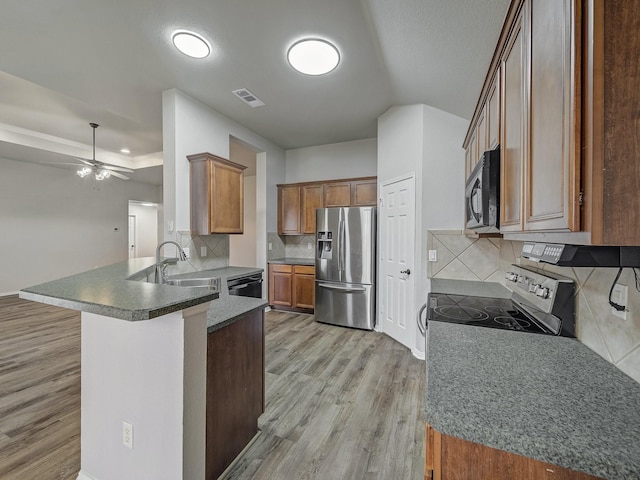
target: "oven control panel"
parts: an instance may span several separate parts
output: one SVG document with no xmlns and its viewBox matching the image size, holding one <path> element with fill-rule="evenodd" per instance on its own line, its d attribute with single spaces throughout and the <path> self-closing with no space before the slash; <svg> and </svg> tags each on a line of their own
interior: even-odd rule
<svg viewBox="0 0 640 480">
<path fill-rule="evenodd" d="M 559 244 L 535 243 L 531 242 L 525 242 L 522 249 L 521 256 L 535 262 L 543 262 L 553 264 L 557 264 L 560 260 L 564 251 L 565 245 Z"/>
</svg>

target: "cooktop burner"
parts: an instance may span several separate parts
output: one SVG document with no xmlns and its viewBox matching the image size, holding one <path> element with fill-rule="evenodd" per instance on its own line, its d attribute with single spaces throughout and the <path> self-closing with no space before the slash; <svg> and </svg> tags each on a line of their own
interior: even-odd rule
<svg viewBox="0 0 640 480">
<path fill-rule="evenodd" d="M 454 323 L 458 323 L 500 329 L 504 329 L 534 333 L 549 333 L 544 327 L 531 318 L 510 299 L 429 293 L 429 305 L 428 320 L 433 320 Z"/>
</svg>

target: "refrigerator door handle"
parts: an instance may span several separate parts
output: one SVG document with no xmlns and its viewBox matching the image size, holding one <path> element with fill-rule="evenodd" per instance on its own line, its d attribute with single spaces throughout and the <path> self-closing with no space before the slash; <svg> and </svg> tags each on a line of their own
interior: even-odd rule
<svg viewBox="0 0 640 480">
<path fill-rule="evenodd" d="M 339 251 L 338 260 L 338 269 L 340 273 L 340 278 L 342 281 L 342 275 L 344 271 L 345 256 L 344 255 L 345 242 L 344 241 L 345 229 L 344 220 L 340 219 L 338 236 L 338 240 L 339 244 L 338 247 Z"/>
<path fill-rule="evenodd" d="M 326 288 L 332 290 L 337 290 L 347 292 L 362 292 L 367 290 L 363 287 L 344 287 L 323 283 L 318 283 L 318 286 L 322 288 Z"/>
</svg>

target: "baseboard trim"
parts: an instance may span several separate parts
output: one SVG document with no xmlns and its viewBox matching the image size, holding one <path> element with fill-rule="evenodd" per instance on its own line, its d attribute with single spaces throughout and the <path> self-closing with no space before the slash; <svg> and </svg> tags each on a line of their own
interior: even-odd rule
<svg viewBox="0 0 640 480">
<path fill-rule="evenodd" d="M 81 470 L 78 474 L 77 479 L 75 480 L 98 480 L 94 477 L 92 477 L 85 473 Z"/>
<path fill-rule="evenodd" d="M 419 360 L 425 360 L 425 352 L 423 351 L 421 351 L 415 348 L 414 347 L 411 351 L 413 356 Z"/>
</svg>

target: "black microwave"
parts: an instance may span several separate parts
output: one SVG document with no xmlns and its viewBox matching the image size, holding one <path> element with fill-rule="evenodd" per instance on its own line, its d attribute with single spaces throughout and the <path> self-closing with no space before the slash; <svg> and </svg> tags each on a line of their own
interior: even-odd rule
<svg viewBox="0 0 640 480">
<path fill-rule="evenodd" d="M 500 150 L 497 148 L 493 150 L 484 152 L 466 182 L 465 189 L 466 221 L 466 228 L 474 230 L 480 233 L 498 232 L 500 215 L 499 211 L 500 187 Z"/>
</svg>

